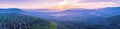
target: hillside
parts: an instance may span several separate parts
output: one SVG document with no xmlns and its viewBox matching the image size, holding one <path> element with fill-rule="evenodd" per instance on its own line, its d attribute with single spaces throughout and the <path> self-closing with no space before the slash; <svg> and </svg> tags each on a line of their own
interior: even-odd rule
<svg viewBox="0 0 120 29">
<path fill-rule="evenodd" d="M 70 29 L 120 29 L 120 15 L 115 15 L 117 16 L 113 16 L 105 18 L 99 18 L 87 20 L 85 21 L 87 22 L 83 21 L 63 21 L 59 23 L 66 25 L 64 26 L 66 26 Z"/>
<path fill-rule="evenodd" d="M 26 15 L 18 13 L 0 13 L 0 29 L 57 29 L 57 24 L 43 19 L 36 17 Z"/>
<path fill-rule="evenodd" d="M 112 29 L 120 29 L 120 15 L 115 15 L 117 16 L 113 16 L 108 18 L 109 22 L 109 28 Z"/>
<path fill-rule="evenodd" d="M 21 12 L 25 12 L 23 10 L 16 8 L 9 8 L 3 9 L 5 8 L 0 8 L 0 13 L 12 13 Z"/>
</svg>

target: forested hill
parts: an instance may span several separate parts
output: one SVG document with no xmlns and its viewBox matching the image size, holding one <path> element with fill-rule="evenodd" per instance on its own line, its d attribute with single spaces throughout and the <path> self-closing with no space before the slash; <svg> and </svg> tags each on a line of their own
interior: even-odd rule
<svg viewBox="0 0 120 29">
<path fill-rule="evenodd" d="M 26 15 L 18 13 L 0 13 L 0 29 L 57 29 L 57 25 L 54 23 L 40 18 Z"/>
<path fill-rule="evenodd" d="M 120 29 L 120 15 L 115 15 L 117 16 L 113 16 L 108 18 L 109 24 L 109 28 L 112 29 Z"/>
<path fill-rule="evenodd" d="M 7 9 L 0 8 L 0 13 L 12 13 L 21 12 L 25 12 L 23 10 L 16 8 L 5 8 Z"/>
</svg>

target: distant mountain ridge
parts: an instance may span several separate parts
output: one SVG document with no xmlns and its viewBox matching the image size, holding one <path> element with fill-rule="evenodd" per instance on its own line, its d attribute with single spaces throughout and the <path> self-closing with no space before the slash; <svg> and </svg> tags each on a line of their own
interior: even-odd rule
<svg viewBox="0 0 120 29">
<path fill-rule="evenodd" d="M 120 14 L 120 7 L 107 7 L 107 8 L 93 9 L 94 10 L 90 9 L 86 9 L 76 8 L 75 9 L 73 8 L 69 10 L 69 9 L 64 11 L 56 12 L 45 13 L 47 12 L 43 13 L 45 12 L 28 12 L 24 11 L 21 9 L 16 8 L 4 9 L 0 9 L 0 13 L 3 12 L 21 12 L 28 15 L 36 16 L 44 18 L 50 19 L 62 20 L 60 19 L 66 20 L 72 20 L 70 19 L 74 20 L 78 19 L 77 20 L 82 18 L 95 17 L 108 17 L 118 15 Z M 39 9 L 42 11 L 46 11 L 43 9 L 43 10 Z M 47 10 L 49 10 L 48 8 Z M 36 11 L 37 11 L 37 10 L 36 9 Z M 59 18 L 59 19 L 58 19 L 58 18 Z"/>
<path fill-rule="evenodd" d="M 44 12 L 46 13 L 42 12 L 37 12 L 25 13 L 26 14 L 34 16 L 36 16 L 48 19 L 59 20 L 78 20 L 82 18 L 85 19 L 86 18 L 93 17 L 91 18 L 98 17 L 109 17 L 117 15 L 120 15 L 120 7 L 107 7 L 107 8 L 93 9 L 88 9 L 74 8 L 63 11 L 57 12 L 49 12 L 51 13 L 47 12 L 49 13 Z M 44 10 L 44 9 L 43 8 L 43 10 Z M 47 10 L 48 10 L 48 9 L 47 8 Z M 36 9 L 36 11 L 37 11 L 37 10 Z"/>
<path fill-rule="evenodd" d="M 90 13 L 102 15 L 104 16 L 107 15 L 111 15 L 120 14 L 120 7 L 109 7 L 105 8 L 95 9 L 79 9 L 67 10 L 63 11 L 64 14 L 64 12 L 75 13 L 81 13 L 92 14 Z"/>
<path fill-rule="evenodd" d="M 23 10 L 16 8 L 0 8 L 0 13 L 12 13 L 15 12 L 13 13 L 17 12 L 15 13 L 19 12 L 23 12 Z"/>
</svg>

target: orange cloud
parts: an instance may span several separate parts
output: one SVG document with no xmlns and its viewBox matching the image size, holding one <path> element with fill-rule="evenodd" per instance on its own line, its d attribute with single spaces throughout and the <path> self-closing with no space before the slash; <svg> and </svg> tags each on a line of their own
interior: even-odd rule
<svg viewBox="0 0 120 29">
<path fill-rule="evenodd" d="M 66 7 L 68 4 L 69 8 L 73 7 L 74 8 L 87 8 L 91 9 L 98 8 L 111 7 L 116 6 L 120 6 L 118 3 L 110 2 L 89 2 L 91 3 L 79 2 L 84 0 L 64 0 L 62 1 L 57 4 L 59 6 L 60 4 L 63 8 L 65 7 L 66 9 L 65 5 Z M 64 6 L 64 7 L 63 7 L 63 6 Z"/>
<path fill-rule="evenodd" d="M 31 2 L 30 0 L 27 1 L 24 1 L 24 2 L 19 2 L 19 3 L 13 4 L 9 2 L 7 3 L 6 4 L 3 2 L 4 4 L 1 4 L 2 2 L 0 2 L 0 6 L 1 8 L 9 8 L 9 7 L 15 7 L 15 8 L 25 8 L 25 9 L 37 9 L 37 8 L 54 8 L 54 9 L 68 9 L 68 8 L 89 8 L 89 9 L 104 8 L 104 7 L 115 7 L 115 6 L 120 6 L 120 4 L 114 2 L 89 2 L 88 4 L 87 2 L 83 2 L 84 0 L 62 0 L 62 1 L 60 0 L 58 1 L 58 0 L 50 0 L 51 1 L 47 0 L 47 1 L 46 0 L 43 0 L 44 2 L 40 2 L 40 0 L 32 0 Z M 14 1 L 14 2 L 17 2 L 17 1 Z M 11 1 L 12 2 L 12 1 Z M 29 2 L 28 1 L 29 1 Z M 45 2 L 46 1 L 46 2 Z M 20 5 L 19 5 L 20 4 Z"/>
<path fill-rule="evenodd" d="M 113 7 L 120 6 L 118 3 L 110 2 L 95 2 L 97 3 L 93 2 L 87 3 L 81 2 L 81 3 L 78 1 L 69 1 L 65 0 L 61 2 L 60 2 L 54 6 L 48 8 L 51 8 L 55 10 L 56 11 L 63 11 L 70 8 L 82 8 L 91 9 L 95 9 L 108 7 Z"/>
</svg>

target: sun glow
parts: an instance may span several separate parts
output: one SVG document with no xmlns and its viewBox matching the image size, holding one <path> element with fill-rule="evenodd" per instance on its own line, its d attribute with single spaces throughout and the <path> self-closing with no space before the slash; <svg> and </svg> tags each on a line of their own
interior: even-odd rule
<svg viewBox="0 0 120 29">
<path fill-rule="evenodd" d="M 51 7 L 54 9 L 66 9 L 70 7 L 67 5 L 67 1 L 69 0 L 64 0 L 61 2 L 57 2 L 59 3 L 54 6 Z"/>
<path fill-rule="evenodd" d="M 53 6 L 52 8 L 57 9 L 66 9 L 70 7 L 66 5 L 55 5 L 57 6 Z"/>
<path fill-rule="evenodd" d="M 77 6 L 78 5 L 73 5 L 74 3 L 78 3 L 79 0 L 64 0 L 60 2 L 59 2 L 54 6 L 51 7 L 54 9 L 60 9 L 60 10 L 72 8 Z"/>
<path fill-rule="evenodd" d="M 57 10 L 62 10 L 72 8 L 84 8 L 91 9 L 95 9 L 102 8 L 115 6 L 120 6 L 116 3 L 110 2 L 95 2 L 97 3 L 91 2 L 87 3 L 81 2 L 83 0 L 64 0 L 60 2 L 59 2 L 55 5 L 49 8 L 51 8 Z M 92 5 L 92 6 L 91 7 L 91 5 Z"/>
</svg>

